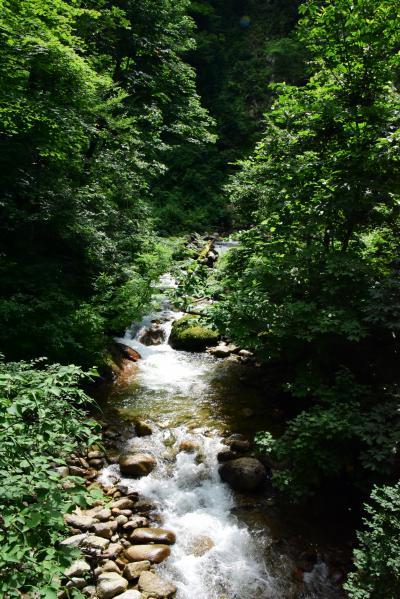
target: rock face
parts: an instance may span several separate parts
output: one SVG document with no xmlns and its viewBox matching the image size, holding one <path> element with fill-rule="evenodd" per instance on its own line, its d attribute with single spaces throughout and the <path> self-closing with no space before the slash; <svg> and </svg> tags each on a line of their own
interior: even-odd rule
<svg viewBox="0 0 400 599">
<path fill-rule="evenodd" d="M 228 461 L 222 464 L 219 469 L 219 473 L 223 481 L 228 483 L 233 489 L 244 492 L 252 492 L 257 490 L 262 484 L 266 478 L 266 471 L 262 463 L 258 459 L 247 457 L 244 457 Z"/>
<path fill-rule="evenodd" d="M 100 574 L 97 585 L 96 590 L 97 595 L 99 599 L 111 599 L 127 590 L 128 585 L 128 581 L 118 574 L 114 572 L 105 572 L 107 573 Z"/>
<path fill-rule="evenodd" d="M 196 317 L 187 315 L 182 318 L 175 321 L 173 325 L 169 341 L 172 347 L 176 349 L 195 352 L 198 351 L 203 351 L 209 346 L 215 346 L 218 342 L 219 336 L 219 332 L 211 329 L 206 326 Z"/>
<path fill-rule="evenodd" d="M 133 532 L 130 538 L 131 543 L 136 544 L 158 543 L 170 545 L 175 543 L 176 539 L 175 535 L 172 531 L 164 529 L 158 528 L 136 528 Z"/>
<path fill-rule="evenodd" d="M 139 579 L 139 590 L 147 597 L 153 597 L 156 599 L 166 599 L 173 596 L 176 593 L 177 589 L 173 584 L 157 575 L 151 572 L 143 572 Z"/>
<path fill-rule="evenodd" d="M 149 561 L 152 563 L 160 563 L 169 557 L 171 551 L 169 545 L 159 544 L 151 544 L 149 545 L 138 545 L 130 547 L 126 550 L 124 554 L 128 561 L 134 562 L 143 561 Z"/>
<path fill-rule="evenodd" d="M 137 478 L 148 475 L 156 466 L 156 461 L 154 457 L 148 454 L 139 453 L 137 454 L 125 454 L 120 457 L 119 462 L 120 469 L 122 474 L 130 477 Z"/>
</svg>

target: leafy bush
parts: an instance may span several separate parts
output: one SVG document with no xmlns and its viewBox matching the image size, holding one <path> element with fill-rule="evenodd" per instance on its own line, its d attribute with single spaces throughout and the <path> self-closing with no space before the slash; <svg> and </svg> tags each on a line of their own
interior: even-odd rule
<svg viewBox="0 0 400 599">
<path fill-rule="evenodd" d="M 74 556 L 71 550 L 59 544 L 65 532 L 63 515 L 77 505 L 86 506 L 86 493 L 82 478 L 74 477 L 61 478 L 56 468 L 65 465 L 65 459 L 73 452 L 88 446 L 99 439 L 95 423 L 86 417 L 85 407 L 92 400 L 80 389 L 80 382 L 94 373 L 85 373 L 76 366 L 47 365 L 42 359 L 34 362 L 6 363 L 0 361 L 0 470 L 2 482 L 0 492 L 0 595 L 10 597 L 20 597 L 19 591 L 36 592 L 49 599 L 55 597 L 60 584 L 60 574 Z"/>
<path fill-rule="evenodd" d="M 397 599 L 399 595 L 400 577 L 400 558 L 399 554 L 400 536 L 400 482 L 392 486 L 374 487 L 369 502 L 365 507 L 364 529 L 358 533 L 359 547 L 354 553 L 354 560 L 356 571 L 350 574 L 344 586 L 349 596 L 354 599 Z"/>
</svg>

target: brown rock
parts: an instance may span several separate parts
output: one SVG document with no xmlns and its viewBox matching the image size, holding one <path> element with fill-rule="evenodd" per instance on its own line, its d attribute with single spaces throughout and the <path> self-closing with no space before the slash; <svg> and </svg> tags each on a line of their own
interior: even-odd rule
<svg viewBox="0 0 400 599">
<path fill-rule="evenodd" d="M 126 524 L 123 525 L 123 529 L 128 531 L 133 529 L 146 527 L 148 525 L 148 521 L 146 517 L 134 515 Z"/>
<path fill-rule="evenodd" d="M 250 451 L 251 447 L 251 445 L 249 441 L 245 440 L 239 440 L 233 439 L 227 441 L 227 445 L 234 451 L 236 451 L 240 453 L 244 453 Z"/>
<path fill-rule="evenodd" d="M 240 457 L 240 454 L 228 448 L 221 450 L 217 455 L 217 461 L 221 463 L 236 459 Z"/>
<path fill-rule="evenodd" d="M 258 459 L 247 457 L 243 457 L 223 463 L 218 470 L 222 480 L 230 485 L 233 489 L 244 492 L 252 492 L 257 490 L 262 484 L 266 478 L 266 470 L 262 463 Z"/>
<path fill-rule="evenodd" d="M 124 497 L 125 498 L 118 499 L 111 502 L 110 505 L 111 508 L 115 508 L 119 510 L 126 510 L 124 509 L 130 510 L 134 508 L 135 503 L 131 499 Z"/>
<path fill-rule="evenodd" d="M 122 474 L 128 476 L 135 478 L 139 478 L 148 475 L 156 466 L 156 461 L 154 457 L 149 454 L 139 453 L 135 454 L 125 454 L 120 457 L 119 462 L 120 469 Z"/>
<path fill-rule="evenodd" d="M 148 571 L 150 568 L 150 561 L 146 560 L 145 561 L 133 562 L 126 565 L 123 572 L 123 576 L 129 581 L 138 579 L 143 571 Z"/>
<path fill-rule="evenodd" d="M 175 535 L 172 531 L 160 528 L 136 528 L 133 532 L 129 537 L 132 544 L 137 544 L 158 543 L 170 545 L 175 543 L 176 539 Z"/>
<path fill-rule="evenodd" d="M 177 590 L 176 586 L 153 572 L 145 571 L 140 575 L 139 582 L 139 590 L 148 597 L 152 597 L 156 599 L 166 599 L 173 596 Z"/>
<path fill-rule="evenodd" d="M 92 526 L 93 531 L 96 536 L 105 538 L 106 539 L 110 539 L 115 533 L 119 524 L 115 521 L 109 521 L 107 522 L 97 523 Z"/>
<path fill-rule="evenodd" d="M 135 423 L 135 430 L 138 437 L 141 437 L 148 436 L 152 435 L 153 431 L 150 425 L 144 421 L 142 420 L 137 420 Z"/>
<path fill-rule="evenodd" d="M 179 446 L 179 451 L 188 452 L 188 453 L 197 451 L 200 447 L 199 444 L 194 441 L 188 440 L 182 440 Z"/>
<path fill-rule="evenodd" d="M 132 562 L 145 561 L 149 561 L 152 563 L 160 563 L 166 559 L 170 554 L 170 548 L 168 545 L 160 544 L 152 544 L 148 545 L 136 545 L 129 548 L 125 551 L 124 555 L 128 561 Z"/>
</svg>

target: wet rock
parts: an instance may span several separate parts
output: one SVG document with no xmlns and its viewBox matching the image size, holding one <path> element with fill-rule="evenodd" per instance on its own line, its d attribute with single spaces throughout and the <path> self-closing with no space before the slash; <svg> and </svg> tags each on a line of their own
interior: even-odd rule
<svg viewBox="0 0 400 599">
<path fill-rule="evenodd" d="M 120 452 L 113 448 L 113 449 L 108 450 L 106 454 L 106 459 L 109 464 L 114 464 L 118 463 L 120 456 Z"/>
<path fill-rule="evenodd" d="M 80 559 L 75 561 L 66 569 L 64 573 L 68 578 L 72 578 L 76 577 L 80 578 L 82 577 L 91 570 L 90 565 L 84 560 Z"/>
<path fill-rule="evenodd" d="M 129 538 L 132 544 L 137 544 L 158 543 L 170 545 L 176 543 L 176 535 L 172 531 L 160 528 L 136 528 L 133 532 Z"/>
<path fill-rule="evenodd" d="M 239 453 L 245 453 L 251 450 L 251 445 L 249 441 L 245 440 L 241 440 L 231 439 L 226 442 L 229 447 L 234 451 L 238 452 Z"/>
<path fill-rule="evenodd" d="M 104 456 L 103 452 L 102 452 L 98 450 L 91 450 L 93 451 L 89 451 L 87 456 L 89 460 L 92 459 L 102 459 Z"/>
<path fill-rule="evenodd" d="M 221 463 L 236 459 L 240 457 L 238 453 L 227 448 L 220 451 L 217 455 L 217 461 Z"/>
<path fill-rule="evenodd" d="M 112 508 L 112 514 L 114 517 L 123 516 L 127 517 L 128 519 L 132 514 L 132 510 L 126 509 L 121 510 L 121 509 L 116 508 Z"/>
<path fill-rule="evenodd" d="M 153 323 L 142 335 L 139 340 L 142 344 L 148 346 L 159 345 L 163 344 L 166 338 L 166 333 L 164 329 L 157 323 Z"/>
<path fill-rule="evenodd" d="M 144 593 L 145 597 L 153 597 L 156 599 L 165 599 L 171 597 L 176 593 L 177 589 L 173 584 L 156 574 L 152 572 L 143 572 L 139 579 L 139 590 Z"/>
<path fill-rule="evenodd" d="M 92 530 L 96 536 L 105 538 L 110 540 L 117 530 L 118 524 L 116 521 L 109 521 L 107 522 L 97 523 L 92 526 Z"/>
<path fill-rule="evenodd" d="M 149 561 L 152 563 L 160 563 L 169 557 L 171 551 L 169 545 L 159 544 L 151 544 L 149 545 L 136 545 L 131 547 L 126 550 L 124 554 L 127 560 L 132 562 L 145 561 Z"/>
<path fill-rule="evenodd" d="M 135 454 L 125 454 L 120 457 L 119 462 L 120 469 L 122 474 L 128 476 L 135 478 L 139 478 L 148 475 L 156 466 L 156 461 L 154 457 L 149 454 L 139 453 Z"/>
<path fill-rule="evenodd" d="M 90 585 L 85 587 L 82 590 L 83 595 L 89 598 L 90 599 L 94 598 L 96 594 L 96 590 L 95 586 Z"/>
<path fill-rule="evenodd" d="M 252 352 L 244 349 L 243 349 L 239 351 L 239 356 L 241 356 L 243 358 L 251 358 L 255 355 Z"/>
<path fill-rule="evenodd" d="M 253 492 L 260 488 L 260 487 L 266 478 L 266 471 L 262 463 L 258 459 L 247 457 L 244 457 L 226 462 L 221 465 L 219 469 L 219 473 L 223 481 L 228 483 L 234 490 L 245 492 Z"/>
<path fill-rule="evenodd" d="M 99 599 L 111 599 L 127 590 L 128 585 L 128 581 L 120 575 L 114 572 L 107 572 L 100 575 L 97 583 L 96 590 L 97 595 Z"/>
<path fill-rule="evenodd" d="M 79 547 L 82 543 L 87 537 L 87 536 L 84 532 L 83 534 L 79 534 L 71 536 L 63 540 L 60 544 L 66 546 L 70 546 Z"/>
<path fill-rule="evenodd" d="M 141 573 L 150 569 L 150 561 L 146 560 L 145 561 L 133 562 L 126 565 L 123 572 L 123 576 L 129 581 L 136 580 L 140 577 Z"/>
<path fill-rule="evenodd" d="M 148 524 L 148 519 L 145 517 L 136 515 L 131 518 L 127 523 L 123 525 L 123 529 L 127 531 L 132 530 L 138 528 L 146 527 Z"/>
<path fill-rule="evenodd" d="M 103 551 L 107 549 L 111 542 L 107 539 L 93 535 L 88 536 L 82 541 L 81 546 L 89 549 L 95 551 Z"/>
<path fill-rule="evenodd" d="M 190 548 L 190 552 L 197 557 L 203 556 L 206 553 L 214 546 L 214 543 L 210 537 L 204 536 L 198 536 L 193 542 Z"/>
<path fill-rule="evenodd" d="M 72 466 L 69 466 L 69 471 L 72 476 L 85 477 L 86 471 L 87 470 L 81 467 L 75 466 L 70 465 Z"/>
<path fill-rule="evenodd" d="M 103 460 L 101 459 L 90 459 L 89 462 L 90 467 L 95 469 L 98 470 L 102 468 L 103 464 Z"/>
<path fill-rule="evenodd" d="M 220 333 L 207 327 L 198 317 L 194 317 L 190 315 L 187 315 L 182 318 L 175 321 L 173 325 L 169 341 L 173 348 L 188 351 L 204 351 L 207 347 L 217 345 Z"/>
<path fill-rule="evenodd" d="M 153 431 L 150 425 L 144 421 L 142 420 L 137 420 L 135 423 L 135 430 L 138 437 L 141 437 L 148 436 L 152 435 Z"/>
<path fill-rule="evenodd" d="M 125 497 L 122 498 L 114 500 L 109 504 L 111 509 L 114 508 L 121 510 L 126 510 L 124 509 L 132 510 L 134 507 L 135 503 L 132 499 Z"/>
<path fill-rule="evenodd" d="M 188 453 L 197 451 L 200 449 L 200 445 L 196 442 L 191 440 L 182 440 L 179 446 L 179 451 L 188 452 Z"/>
<path fill-rule="evenodd" d="M 134 362 L 136 362 L 141 359 L 141 355 L 134 349 L 128 346 L 121 343 L 116 343 L 116 345 L 118 349 L 126 359 L 128 359 Z"/>
<path fill-rule="evenodd" d="M 137 502 L 135 506 L 135 510 L 138 514 L 143 515 L 147 515 L 154 509 L 154 505 L 150 502 L 146 500 L 142 499 Z"/>
</svg>

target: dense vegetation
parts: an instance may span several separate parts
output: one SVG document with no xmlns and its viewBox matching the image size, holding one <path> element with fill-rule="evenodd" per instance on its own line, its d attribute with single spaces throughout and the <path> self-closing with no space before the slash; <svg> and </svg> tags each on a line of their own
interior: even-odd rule
<svg viewBox="0 0 400 599">
<path fill-rule="evenodd" d="M 330 1 L 319 3 L 311 0 L 300 7 L 302 15 L 298 36 L 309 51 L 311 75 L 305 86 L 275 85 L 276 99 L 266 117 L 265 132 L 250 157 L 242 162 L 229 187 L 239 224 L 247 230 L 240 235 L 241 247 L 230 255 L 223 277 L 224 296 L 215 309 L 217 321 L 233 339 L 256 351 L 260 359 L 284 366 L 284 389 L 298 405 L 298 416 L 290 421 L 283 436 L 275 440 L 269 433 L 259 433 L 259 446 L 270 454 L 274 467 L 274 483 L 279 489 L 298 499 L 329 489 L 347 496 L 349 489 L 358 489 L 361 497 L 375 484 L 395 484 L 398 479 L 400 431 L 398 393 L 399 271 L 398 256 L 399 212 L 398 178 L 399 174 L 399 5 L 391 0 Z M 361 549 L 355 554 L 360 573 L 351 577 L 347 587 L 351 597 L 397 597 L 400 574 L 399 561 L 393 556 L 399 540 L 398 489 L 386 486 L 373 492 L 374 508 L 370 508 L 367 529 L 360 535 Z"/>
<path fill-rule="evenodd" d="M 231 252 L 208 281 L 215 325 L 234 341 L 256 352 L 258 360 L 282 372 L 284 400 L 295 414 L 279 439 L 263 431 L 257 437 L 259 448 L 269 454 L 275 486 L 292 501 L 304 501 L 327 490 L 347 501 L 350 495 L 362 501 L 369 496 L 353 570 L 345 586 L 350 597 L 396 599 L 400 582 L 399 447 L 400 437 L 398 373 L 400 320 L 399 120 L 400 14 L 397 0 L 173 0 L 0 0 L 0 350 L 11 363 L 0 363 L 0 466 L 3 479 L 0 528 L 3 595 L 19 589 L 52 593 L 68 556 L 55 546 L 63 528 L 60 514 L 84 499 L 78 480 L 63 486 L 55 469 L 75 447 L 94 441 L 94 426 L 84 418 L 88 399 L 79 388 L 83 373 L 78 366 L 49 365 L 32 359 L 45 355 L 52 361 L 89 367 L 100 363 L 107 340 L 144 311 L 151 294 L 151 283 L 169 266 L 176 243 L 168 237 L 190 231 L 240 229 L 239 248 Z M 202 293 L 210 270 L 194 257 L 182 287 L 187 295 Z"/>
</svg>

